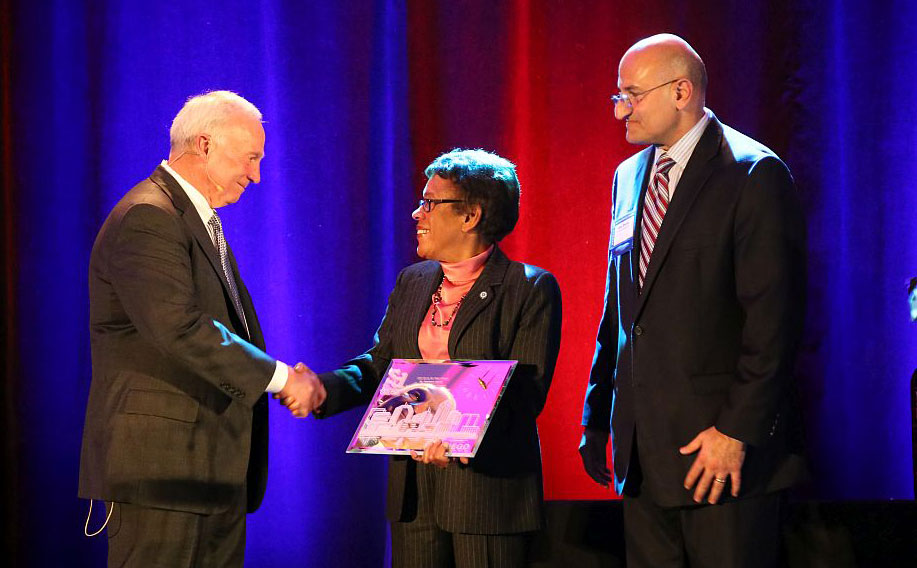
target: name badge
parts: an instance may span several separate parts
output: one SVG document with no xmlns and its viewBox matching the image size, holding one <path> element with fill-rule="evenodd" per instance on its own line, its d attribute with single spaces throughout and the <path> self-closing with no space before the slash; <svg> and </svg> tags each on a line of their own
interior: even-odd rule
<svg viewBox="0 0 917 568">
<path fill-rule="evenodd" d="M 633 241 L 633 236 L 635 224 L 635 214 L 630 214 L 615 222 L 612 229 L 611 250 L 615 255 L 619 255 L 632 249 Z"/>
</svg>

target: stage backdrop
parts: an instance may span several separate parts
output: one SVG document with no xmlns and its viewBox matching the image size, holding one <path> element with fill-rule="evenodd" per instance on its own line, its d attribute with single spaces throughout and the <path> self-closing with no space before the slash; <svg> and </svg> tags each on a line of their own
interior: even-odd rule
<svg viewBox="0 0 917 568">
<path fill-rule="evenodd" d="M 719 4 L 651 2 L 405 2 L 390 0 L 331 3 L 243 2 L 2 2 L 2 175 L 4 199 L 4 540 L 15 565 L 101 565 L 105 541 L 81 536 L 87 505 L 76 498 L 79 447 L 90 375 L 86 285 L 88 256 L 96 231 L 117 199 L 167 156 L 169 123 L 187 96 L 211 89 L 234 89 L 263 109 L 267 139 L 262 182 L 221 214 L 274 356 L 326 371 L 368 347 L 399 269 L 415 260 L 412 210 L 423 184 L 422 168 L 439 153 L 455 147 L 484 147 L 517 162 L 523 189 L 521 221 L 503 246 L 511 256 L 555 272 L 564 297 L 563 343 L 553 387 L 540 422 L 548 499 L 613 498 L 583 475 L 576 450 L 582 401 L 602 302 L 609 222 L 610 184 L 615 165 L 634 151 L 610 113 L 619 56 L 636 39 L 665 30 L 685 36 L 706 60 L 710 77 L 708 105 L 720 119 L 771 146 L 794 171 L 810 224 L 807 328 L 797 380 L 805 413 L 813 481 L 804 494 L 825 499 L 912 499 L 907 381 L 917 362 L 917 328 L 906 319 L 906 280 L 917 272 L 912 150 L 917 144 L 917 97 L 912 78 L 917 70 L 917 7 L 904 0 L 866 7 L 850 0 L 829 3 L 749 0 Z M 247 557 L 250 565 L 379 566 L 387 555 L 384 457 L 344 455 L 359 410 L 321 422 L 293 419 L 276 404 L 271 413 L 270 481 L 264 505 L 249 521 Z"/>
</svg>

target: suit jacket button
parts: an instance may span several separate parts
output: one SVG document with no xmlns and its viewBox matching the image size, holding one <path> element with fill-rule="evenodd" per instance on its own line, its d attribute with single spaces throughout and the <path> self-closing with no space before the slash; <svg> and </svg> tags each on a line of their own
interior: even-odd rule
<svg viewBox="0 0 917 568">
<path fill-rule="evenodd" d="M 635 325 L 634 328 L 633 332 L 635 336 L 640 336 L 643 334 L 643 330 L 641 326 L 639 325 Z"/>
</svg>

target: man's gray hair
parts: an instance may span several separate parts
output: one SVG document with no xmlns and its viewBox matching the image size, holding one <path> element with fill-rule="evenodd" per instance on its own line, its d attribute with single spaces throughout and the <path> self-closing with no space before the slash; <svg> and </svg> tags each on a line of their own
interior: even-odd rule
<svg viewBox="0 0 917 568">
<path fill-rule="evenodd" d="M 215 138 L 219 139 L 225 124 L 240 113 L 250 116 L 258 121 L 262 121 L 262 115 L 257 107 L 236 93 L 224 90 L 208 92 L 189 98 L 173 120 L 170 130 L 170 144 L 172 150 L 185 149 L 192 145 L 196 137 L 202 134 L 208 134 Z"/>
</svg>

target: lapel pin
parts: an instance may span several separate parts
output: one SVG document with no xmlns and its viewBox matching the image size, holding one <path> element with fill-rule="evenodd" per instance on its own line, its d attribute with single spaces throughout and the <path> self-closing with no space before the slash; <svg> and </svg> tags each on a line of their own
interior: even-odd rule
<svg viewBox="0 0 917 568">
<path fill-rule="evenodd" d="M 482 291 L 480 294 L 480 298 L 482 299 L 486 299 L 488 294 L 486 291 Z"/>
</svg>

